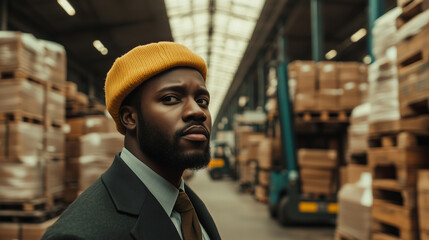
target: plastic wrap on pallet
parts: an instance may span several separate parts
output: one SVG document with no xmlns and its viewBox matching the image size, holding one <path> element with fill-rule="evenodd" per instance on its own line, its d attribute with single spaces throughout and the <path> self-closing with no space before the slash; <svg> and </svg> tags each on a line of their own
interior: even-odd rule
<svg viewBox="0 0 429 240">
<path fill-rule="evenodd" d="M 63 123 L 65 120 L 65 102 L 66 100 L 64 95 L 55 91 L 51 90 L 47 91 L 48 96 L 47 105 L 47 117 L 49 121 L 51 121 L 59 123 Z"/>
<path fill-rule="evenodd" d="M 0 166 L 0 198 L 5 199 L 31 199 L 43 196 L 43 173 L 42 168 L 40 164 L 34 166 L 21 163 L 2 163 Z"/>
<path fill-rule="evenodd" d="M 366 103 L 360 105 L 353 109 L 350 120 L 351 124 L 348 129 L 348 152 L 353 153 L 365 153 L 368 148 L 368 142 L 369 124 L 368 119 L 370 111 L 370 107 L 371 107 L 370 103 Z"/>
<path fill-rule="evenodd" d="M 371 179 L 371 175 L 368 173 L 363 173 L 359 181 L 354 184 L 345 184 L 338 193 L 339 205 L 339 209 L 337 221 L 337 228 L 339 231 L 352 236 L 357 239 L 370 239 L 371 229 L 371 209 L 373 197 L 372 198 Z"/>
<path fill-rule="evenodd" d="M 102 133 L 117 133 L 116 127 L 112 118 L 104 115 L 95 115 L 93 116 L 88 116 L 76 118 L 67 119 L 67 121 L 64 127 L 64 131 L 69 139 L 79 137 L 86 134 L 95 132 Z"/>
<path fill-rule="evenodd" d="M 12 71 L 19 69 L 26 73 L 38 78 L 41 80 L 47 80 L 44 77 L 45 66 L 44 61 L 45 50 L 38 39 L 37 39 L 31 34 L 18 32 L 4 31 L 0 31 L 0 63 L 2 71 Z"/>
<path fill-rule="evenodd" d="M 423 27 L 424 27 L 429 24 L 429 9 L 428 9 L 423 12 L 419 14 L 412 19 L 407 23 L 400 28 L 396 33 L 395 42 L 398 43 L 402 41 L 411 36 L 413 36 L 419 33 Z"/>
<path fill-rule="evenodd" d="M 101 174 L 105 172 L 113 162 L 113 156 L 88 155 L 86 156 L 81 156 L 79 159 L 79 185 L 81 192 L 87 188 L 99 178 Z"/>
<path fill-rule="evenodd" d="M 88 155 L 96 155 L 109 156 L 111 157 L 115 155 L 120 152 L 123 147 L 124 141 L 124 136 L 117 132 L 118 133 L 91 133 L 80 137 L 81 147 L 81 152 L 83 156 Z"/>
<path fill-rule="evenodd" d="M 13 79 L 9 80 L 2 80 L 0 83 L 0 112 L 14 112 L 19 111 L 23 113 L 27 113 L 39 116 L 41 119 L 43 115 L 44 99 L 44 88 L 39 84 L 34 83 L 29 81 L 25 79 Z"/>
<path fill-rule="evenodd" d="M 49 41 L 44 40 L 40 40 L 40 44 L 44 47 L 45 51 L 44 61 L 45 65 L 45 69 L 46 79 L 60 87 L 64 87 L 66 80 L 66 54 L 65 50 L 63 46 L 57 43 Z"/>
<path fill-rule="evenodd" d="M 42 125 L 24 122 L 18 122 L 14 123 L 0 123 L 0 136 L 2 144 L 0 146 L 4 155 L 0 156 L 0 161 L 7 161 L 24 162 L 28 164 L 36 165 L 42 155 L 43 151 L 43 135 L 44 129 Z"/>
<path fill-rule="evenodd" d="M 396 45 L 396 41 L 393 40 L 396 38 L 397 27 L 396 26 L 396 19 L 402 12 L 402 8 L 398 7 L 392 9 L 377 19 L 372 30 L 373 38 L 373 46 L 372 50 L 377 59 L 382 56 L 383 56 L 385 51 L 390 47 Z"/>
<path fill-rule="evenodd" d="M 369 74 L 369 101 L 371 105 L 369 120 L 370 123 L 384 121 L 398 120 L 400 117 L 399 109 L 398 90 L 399 86 L 396 63 L 396 48 L 392 47 L 387 51 L 386 56 L 377 60 L 372 64 L 370 65 Z"/>
<path fill-rule="evenodd" d="M 56 154 L 56 155 L 60 154 L 64 157 L 65 149 L 65 133 L 64 133 L 62 128 L 52 127 L 48 126 L 46 129 L 46 152 L 52 154 Z"/>
</svg>

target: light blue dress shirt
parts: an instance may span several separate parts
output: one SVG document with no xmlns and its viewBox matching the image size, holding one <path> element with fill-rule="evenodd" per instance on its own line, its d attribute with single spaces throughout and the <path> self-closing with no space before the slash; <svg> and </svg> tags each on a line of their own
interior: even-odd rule
<svg viewBox="0 0 429 240">
<path fill-rule="evenodd" d="M 175 203 L 179 193 L 179 189 L 185 192 L 184 185 L 184 181 L 182 178 L 178 189 L 169 182 L 155 172 L 145 164 L 134 156 L 133 154 L 124 147 L 122 150 L 120 157 L 126 164 L 137 176 L 145 185 L 152 194 L 157 200 L 170 218 L 177 230 L 182 240 L 183 238 L 181 228 L 181 215 L 177 211 L 173 210 Z M 201 224 L 200 224 L 203 236 L 203 240 L 210 240 L 209 236 Z"/>
</svg>

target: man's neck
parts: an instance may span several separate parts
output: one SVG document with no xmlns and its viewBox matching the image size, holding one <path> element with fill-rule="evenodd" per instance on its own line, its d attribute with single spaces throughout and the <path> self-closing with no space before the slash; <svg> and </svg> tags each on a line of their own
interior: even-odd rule
<svg viewBox="0 0 429 240">
<path fill-rule="evenodd" d="M 183 171 L 174 169 L 169 169 L 159 165 L 157 161 L 148 157 L 147 155 L 143 153 L 138 145 L 139 144 L 134 144 L 132 143 L 136 141 L 127 141 L 127 139 L 125 139 L 124 146 L 127 150 L 133 154 L 134 156 L 145 164 L 155 172 L 176 187 L 179 188 Z"/>
</svg>

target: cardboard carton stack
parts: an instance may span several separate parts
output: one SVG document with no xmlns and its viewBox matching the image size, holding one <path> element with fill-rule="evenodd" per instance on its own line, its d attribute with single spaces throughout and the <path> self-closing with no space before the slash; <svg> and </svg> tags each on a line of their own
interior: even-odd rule
<svg viewBox="0 0 429 240">
<path fill-rule="evenodd" d="M 54 215 L 62 206 L 61 201 L 64 197 L 64 148 L 65 136 L 62 130 L 64 119 L 64 107 L 65 103 L 64 90 L 59 82 L 65 81 L 66 73 L 64 48 L 58 44 L 37 39 L 30 34 L 0 31 L 0 140 L 1 144 L 0 157 L 0 195 L 1 215 L 19 222 L 37 218 L 41 220 Z"/>
<path fill-rule="evenodd" d="M 67 119 L 66 164 L 66 192 L 67 202 L 73 201 L 79 194 L 93 183 L 111 164 L 116 154 L 122 150 L 124 136 L 117 132 L 113 120 L 105 115 L 89 115 L 87 116 Z"/>
<path fill-rule="evenodd" d="M 336 171 L 338 169 L 337 150 L 315 149 L 298 149 L 298 162 L 300 169 L 302 191 L 304 194 L 315 195 L 317 196 L 322 195 L 327 197 L 331 197 L 333 195 L 337 192 L 337 180 L 338 182 Z"/>
<path fill-rule="evenodd" d="M 294 108 L 296 112 L 309 111 L 329 111 L 350 110 L 365 100 L 368 86 L 367 81 L 367 66 L 363 64 L 355 62 L 320 62 L 316 64 L 314 61 L 292 61 L 288 67 L 289 85 L 296 86 L 296 95 L 293 96 L 294 102 Z"/>
<path fill-rule="evenodd" d="M 386 75 L 381 70 L 397 68 L 398 80 L 392 81 L 390 88 L 384 87 L 384 89 L 390 89 L 390 96 L 396 96 L 397 107 L 390 107 L 391 113 L 385 113 L 382 119 L 378 119 L 370 123 L 370 130 L 368 159 L 373 178 L 373 190 L 374 202 L 372 210 L 373 232 L 373 239 L 392 237 L 403 239 L 418 239 L 419 233 L 417 218 L 417 172 L 421 169 L 429 168 L 429 164 L 426 160 L 429 150 L 429 118 L 427 106 L 428 96 L 425 92 L 428 79 L 424 77 L 426 66 L 429 62 L 425 55 L 425 46 L 429 43 L 426 35 L 429 22 L 429 11 L 421 12 L 422 1 L 408 1 L 407 5 L 398 0 L 402 7 L 397 18 L 397 25 L 398 29 L 395 35 L 397 54 L 395 58 L 391 58 L 386 50 L 385 58 L 378 58 L 379 79 Z M 412 108 L 413 104 L 417 103 L 423 100 L 424 108 Z M 421 7 L 414 8 L 417 4 Z M 392 61 L 385 61 L 386 58 Z M 384 99 L 385 103 L 390 102 Z"/>
<path fill-rule="evenodd" d="M 66 98 L 67 102 L 66 107 L 66 114 L 67 118 L 79 117 L 86 115 L 103 115 L 106 110 L 105 106 L 101 104 L 94 101 L 90 101 L 86 94 L 79 91 L 76 83 L 70 82 L 66 82 Z"/>
</svg>

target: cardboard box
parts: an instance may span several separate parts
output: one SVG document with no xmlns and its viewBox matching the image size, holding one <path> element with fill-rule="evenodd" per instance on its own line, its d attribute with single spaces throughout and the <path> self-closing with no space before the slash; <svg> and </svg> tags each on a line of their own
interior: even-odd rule
<svg viewBox="0 0 429 240">
<path fill-rule="evenodd" d="M 62 124 L 65 122 L 65 114 L 66 100 L 65 96 L 61 93 L 56 91 L 50 90 L 48 90 L 47 93 L 46 112 L 46 116 L 47 120 L 51 122 L 51 123 Z"/>
<path fill-rule="evenodd" d="M 265 186 L 269 186 L 270 182 L 270 171 L 266 170 L 263 170 L 259 169 L 258 174 L 258 183 L 261 185 Z"/>
<path fill-rule="evenodd" d="M 124 136 L 118 132 L 116 133 L 91 133 L 80 137 L 81 148 L 81 153 L 83 156 L 88 155 L 96 155 L 107 156 L 111 157 L 116 155 L 117 153 L 121 151 L 124 145 Z"/>
<path fill-rule="evenodd" d="M 67 139 L 66 142 L 66 148 L 65 152 L 66 158 L 75 158 L 81 156 L 81 153 L 80 142 L 79 138 L 75 138 L 73 139 Z"/>
<path fill-rule="evenodd" d="M 43 125 L 24 122 L 17 122 L 15 123 L 0 123 L 0 136 L 2 144 L 3 151 L 2 151 L 4 155 L 0 156 L 0 161 L 15 162 L 25 162 L 35 164 L 38 162 L 43 152 L 44 146 L 43 141 L 44 129 Z"/>
<path fill-rule="evenodd" d="M 318 109 L 321 110 L 338 110 L 339 108 L 339 97 L 338 90 L 336 89 L 324 89 L 319 91 L 317 105 L 318 103 Z"/>
<path fill-rule="evenodd" d="M 356 239 L 371 239 L 371 229 L 372 227 L 371 218 L 372 196 L 371 189 L 371 183 L 363 186 L 358 184 L 346 184 L 342 187 L 338 193 L 338 199 L 339 209 L 337 219 L 337 229 L 342 232 L 355 238 Z"/>
<path fill-rule="evenodd" d="M 335 168 L 337 165 L 337 154 L 336 150 L 314 149 L 299 149 L 298 152 L 298 164 L 302 167 L 314 168 L 329 169 Z"/>
<path fill-rule="evenodd" d="M 89 155 L 87 156 L 83 156 L 79 158 L 79 173 L 78 184 L 80 191 L 83 191 L 91 185 L 109 168 L 113 161 L 114 157 L 113 156 L 103 156 Z"/>
<path fill-rule="evenodd" d="M 337 78 L 333 79 L 319 79 L 318 86 L 319 86 L 319 90 L 324 89 L 338 89 L 339 87 L 339 83 Z"/>
<path fill-rule="evenodd" d="M 318 76 L 319 82 L 319 89 L 324 88 L 322 82 L 330 82 L 334 84 L 338 83 L 338 74 L 337 63 L 332 61 L 322 61 L 317 63 Z M 336 84 L 335 86 L 329 86 L 325 88 L 337 88 Z"/>
<path fill-rule="evenodd" d="M 67 81 L 66 84 L 66 98 L 69 99 L 74 99 L 74 98 L 78 91 L 78 87 L 76 83 L 69 81 Z"/>
<path fill-rule="evenodd" d="M 40 84 L 35 83 L 30 81 L 26 79 L 19 79 L 2 80 L 0 83 L 0 112 L 5 113 L 17 112 L 27 114 L 31 114 L 31 116 L 35 116 L 39 120 L 43 120 L 44 110 L 45 96 L 45 92 L 44 87 Z"/>
<path fill-rule="evenodd" d="M 262 169 L 267 169 L 265 170 L 271 169 L 272 165 L 272 143 L 271 139 L 267 138 L 265 138 L 259 142 L 257 157 L 258 161 L 258 167 Z"/>
<path fill-rule="evenodd" d="M 419 224 L 420 230 L 423 230 L 429 232 L 429 170 L 419 170 L 418 173 L 418 181 L 417 185 L 418 191 L 418 208 Z"/>
<path fill-rule="evenodd" d="M 94 116 L 90 116 L 75 118 L 67 119 L 66 126 L 64 126 L 67 138 L 70 139 L 79 137 L 86 134 L 95 132 L 104 133 L 116 133 L 117 131 L 113 119 L 107 117 L 103 115 L 96 115 Z"/>
<path fill-rule="evenodd" d="M 363 172 L 364 173 L 370 174 L 370 170 L 369 166 L 365 165 L 355 164 L 348 164 L 346 168 L 347 174 L 346 172 L 347 178 L 347 183 L 355 183 L 359 181 Z"/>
<path fill-rule="evenodd" d="M 62 128 L 48 126 L 46 129 L 46 152 L 50 154 L 62 155 L 63 157 L 61 158 L 64 158 L 65 154 L 65 135 Z"/>
<path fill-rule="evenodd" d="M 266 186 L 258 185 L 256 185 L 255 188 L 255 196 L 256 200 L 263 202 L 267 202 L 268 200 L 268 190 Z"/>
<path fill-rule="evenodd" d="M 361 103 L 361 100 L 360 95 L 347 95 L 343 94 L 345 95 L 341 95 L 339 99 L 340 100 L 339 103 L 341 109 L 345 109 L 347 110 L 352 109 L 357 106 Z"/>
<path fill-rule="evenodd" d="M 345 81 L 341 82 L 341 89 L 343 90 L 342 94 L 346 96 L 351 95 L 359 95 L 360 92 L 359 87 L 359 83 L 354 81 Z"/>
<path fill-rule="evenodd" d="M 339 82 L 352 81 L 356 82 L 360 82 L 364 80 L 364 75 L 367 70 L 365 69 L 368 68 L 364 64 L 356 62 L 340 62 L 342 63 L 338 63 L 338 69 L 339 73 L 338 74 L 339 78 Z"/>
<path fill-rule="evenodd" d="M 15 223 L 0 223 L 0 240 L 18 240 L 19 238 L 19 234 L 20 228 L 19 224 Z"/>
<path fill-rule="evenodd" d="M 317 101 L 317 95 L 312 93 L 309 94 L 305 93 L 298 93 L 296 96 L 296 98 L 294 104 L 294 110 L 296 111 L 315 110 L 317 107 L 316 103 Z"/>
</svg>

